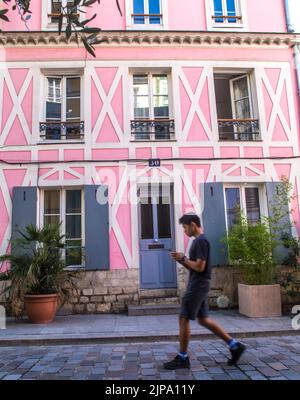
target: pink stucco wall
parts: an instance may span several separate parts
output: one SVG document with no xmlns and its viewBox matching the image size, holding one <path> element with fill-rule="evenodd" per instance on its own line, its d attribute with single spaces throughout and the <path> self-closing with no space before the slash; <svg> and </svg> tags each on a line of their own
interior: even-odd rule
<svg viewBox="0 0 300 400">
<path fill-rule="evenodd" d="M 249 24 L 249 31 L 274 32 L 285 32 L 286 28 L 284 8 L 284 2 L 281 0 L 246 0 L 247 16 Z M 207 29 L 206 14 L 206 0 L 165 0 L 167 3 L 169 30 L 189 30 L 202 31 Z M 122 12 L 122 17 L 119 13 L 114 0 L 101 0 L 100 5 L 97 3 L 87 10 L 87 17 L 91 17 L 95 12 L 98 16 L 92 21 L 91 25 L 99 27 L 103 30 L 124 30 L 126 27 L 126 19 L 125 0 L 120 0 L 120 4 Z M 41 30 L 42 10 L 42 0 L 32 0 L 32 17 L 28 22 L 29 29 L 33 31 L 37 31 Z M 25 25 L 18 17 L 18 13 L 10 11 L 8 15 L 12 23 L 3 23 L 3 30 L 20 31 L 26 31 Z"/>
</svg>

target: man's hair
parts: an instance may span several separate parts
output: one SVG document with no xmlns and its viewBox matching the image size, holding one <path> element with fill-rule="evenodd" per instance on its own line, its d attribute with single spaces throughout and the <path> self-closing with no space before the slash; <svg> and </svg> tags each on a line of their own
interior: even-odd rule
<svg viewBox="0 0 300 400">
<path fill-rule="evenodd" d="M 193 222 L 199 227 L 201 227 L 201 224 L 199 216 L 194 213 L 190 213 L 183 215 L 179 220 L 179 224 L 182 224 L 189 225 Z"/>
</svg>

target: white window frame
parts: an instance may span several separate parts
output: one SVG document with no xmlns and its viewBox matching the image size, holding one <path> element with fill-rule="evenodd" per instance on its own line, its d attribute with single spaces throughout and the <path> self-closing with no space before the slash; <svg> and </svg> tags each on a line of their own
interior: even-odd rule
<svg viewBox="0 0 300 400">
<path fill-rule="evenodd" d="M 66 231 L 66 191 L 71 190 L 81 190 L 81 239 L 82 243 L 81 246 L 83 250 L 82 264 L 78 265 L 72 265 L 65 267 L 68 269 L 75 269 L 84 268 L 84 260 L 85 238 L 85 215 L 84 192 L 84 188 L 75 186 L 62 188 L 63 187 L 45 187 L 41 188 L 39 197 L 40 201 L 40 227 L 42 228 L 44 225 L 44 209 L 45 191 L 50 190 L 58 190 L 60 193 L 60 222 L 62 222 L 61 227 L 61 234 L 64 235 Z M 65 250 L 64 252 L 64 258 L 65 256 Z"/>
<path fill-rule="evenodd" d="M 154 75 L 166 75 L 168 82 L 168 93 L 169 109 L 169 113 L 168 120 L 175 120 L 174 113 L 173 101 L 172 84 L 172 76 L 170 70 L 166 71 L 162 70 L 152 71 L 148 70 L 132 70 L 129 77 L 130 87 L 130 121 L 135 120 L 134 113 L 134 91 L 133 76 L 138 75 L 148 75 L 148 82 L 150 82 L 149 87 L 149 95 L 150 99 L 149 104 L 149 120 L 154 120 L 153 93 L 152 84 L 152 80 Z M 164 140 L 157 140 L 152 138 L 151 141 L 158 142 L 163 142 Z M 161 118 L 155 118 L 158 120 Z M 165 140 L 165 141 L 169 142 L 169 140 Z M 155 137 L 154 133 L 152 136 Z M 137 140 L 132 140 L 135 142 Z M 129 131 L 131 132 L 131 128 Z"/>
<path fill-rule="evenodd" d="M 226 193 L 226 189 L 231 189 L 231 188 L 240 190 L 240 199 L 241 209 L 247 217 L 246 210 L 246 201 L 245 188 L 258 188 L 259 192 L 259 199 L 260 211 L 261 219 L 268 216 L 268 208 L 266 192 L 265 185 L 262 183 L 234 183 L 232 184 L 228 183 L 223 185 L 223 191 L 225 210 L 226 231 L 228 232 L 228 227 L 227 208 Z"/>
<path fill-rule="evenodd" d="M 57 29 L 57 23 L 52 23 L 51 21 L 51 17 L 47 16 L 52 13 L 51 12 L 51 0 L 42 0 L 42 30 L 52 30 Z M 79 21 L 81 21 L 85 18 L 83 18 L 84 13 L 79 13 Z M 67 1 L 67 0 L 62 0 L 62 5 L 66 7 Z M 66 26 L 65 17 L 63 23 L 63 28 L 67 27 Z"/>
<path fill-rule="evenodd" d="M 80 121 L 84 121 L 84 77 L 82 74 L 83 72 L 80 68 L 78 71 L 72 70 L 51 70 L 46 70 L 42 76 L 43 82 L 42 86 L 43 90 L 42 96 L 43 100 L 43 105 L 41 115 L 40 122 L 46 122 L 46 105 L 48 89 L 48 78 L 58 78 L 62 79 L 62 113 L 61 122 L 66 122 L 66 78 L 80 78 Z M 84 139 L 68 139 L 60 140 L 43 139 L 39 138 L 40 142 L 45 143 L 49 142 L 52 143 L 56 142 L 59 143 L 63 143 L 84 142 Z M 84 138 L 86 137 L 85 128 L 84 129 Z"/>
<path fill-rule="evenodd" d="M 168 30 L 168 7 L 167 0 L 160 0 L 160 14 L 162 15 L 161 20 L 161 24 L 151 24 L 147 23 L 143 24 L 135 24 L 134 25 L 132 16 L 133 12 L 133 0 L 126 0 L 126 29 L 131 30 Z M 149 5 L 148 0 L 144 0 L 144 4 L 145 14 L 149 14 L 148 9 Z"/>
<path fill-rule="evenodd" d="M 223 23 L 216 23 L 214 18 L 212 18 L 214 15 L 214 0 L 205 0 L 206 15 L 207 25 L 207 30 L 210 31 L 217 30 L 244 31 L 248 31 L 248 22 L 247 15 L 246 0 L 235 0 L 236 6 L 236 10 L 238 11 L 238 15 L 242 17 L 241 22 L 233 23 L 229 23 L 225 19 Z M 223 4 L 223 9 L 226 10 L 226 0 L 222 0 Z"/>
</svg>

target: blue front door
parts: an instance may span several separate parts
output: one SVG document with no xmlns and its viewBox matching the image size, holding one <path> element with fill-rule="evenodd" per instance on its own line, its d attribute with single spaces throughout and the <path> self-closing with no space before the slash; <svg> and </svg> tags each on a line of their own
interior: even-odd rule
<svg viewBox="0 0 300 400">
<path fill-rule="evenodd" d="M 174 226 L 172 192 L 169 188 L 165 188 L 161 185 L 143 186 L 139 188 L 139 219 L 140 251 L 140 288 L 145 289 L 172 288 L 177 288 L 176 263 L 170 258 L 170 250 L 174 249 Z"/>
</svg>

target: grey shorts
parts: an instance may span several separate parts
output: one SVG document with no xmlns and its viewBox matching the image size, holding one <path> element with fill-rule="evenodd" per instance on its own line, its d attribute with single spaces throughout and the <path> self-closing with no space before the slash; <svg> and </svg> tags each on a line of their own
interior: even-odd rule
<svg viewBox="0 0 300 400">
<path fill-rule="evenodd" d="M 210 288 L 210 280 L 203 280 L 203 281 L 192 287 L 188 285 L 187 289 L 182 299 L 180 313 L 180 317 L 185 317 L 190 320 L 194 320 L 197 318 L 207 318 L 209 313 L 208 296 Z"/>
</svg>

